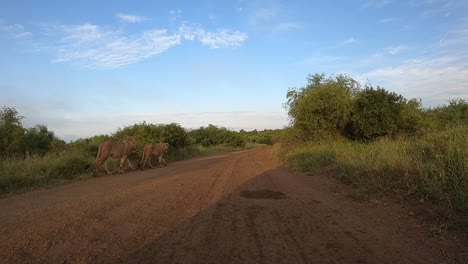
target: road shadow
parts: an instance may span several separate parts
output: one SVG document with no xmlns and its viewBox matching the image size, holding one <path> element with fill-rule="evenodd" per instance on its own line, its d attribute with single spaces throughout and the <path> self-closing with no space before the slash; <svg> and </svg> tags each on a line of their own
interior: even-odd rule
<svg viewBox="0 0 468 264">
<path fill-rule="evenodd" d="M 386 241 L 381 239 L 379 234 L 366 233 L 364 225 L 352 226 L 344 214 L 329 207 L 326 201 L 320 201 L 300 189 L 301 181 L 297 182 L 283 166 L 262 173 L 241 184 L 226 196 L 192 217 L 182 222 L 152 241 L 143 245 L 137 250 L 119 259 L 118 263 L 434 263 L 426 255 L 413 252 L 394 241 Z"/>
</svg>

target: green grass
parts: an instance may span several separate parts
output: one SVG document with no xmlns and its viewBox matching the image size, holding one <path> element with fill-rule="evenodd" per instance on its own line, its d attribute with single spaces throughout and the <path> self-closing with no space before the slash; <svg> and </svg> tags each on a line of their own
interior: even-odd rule
<svg viewBox="0 0 468 264">
<path fill-rule="evenodd" d="M 332 165 L 336 163 L 336 151 L 329 149 L 318 148 L 313 146 L 307 146 L 298 149 L 293 152 L 287 156 L 287 162 L 293 169 L 301 171 L 318 172 L 322 170 L 328 166 Z"/>
<path fill-rule="evenodd" d="M 3 160 L 0 164 L 0 194 L 21 190 L 25 190 L 40 187 L 45 187 L 75 179 L 89 172 L 94 160 L 92 157 L 88 157 L 77 151 L 70 151 L 70 152 L 59 154 L 48 154 L 42 157 L 33 157 L 29 160 L 17 159 L 9 159 Z"/>
<path fill-rule="evenodd" d="M 454 225 L 468 227 L 468 135 L 466 126 L 462 127 L 453 128 L 443 132 L 429 134 L 422 140 L 412 146 L 412 151 L 417 157 L 418 162 L 417 167 L 419 173 L 418 184 L 415 188 L 414 192 L 437 202 L 438 211 L 450 218 L 454 213 L 462 218 L 453 220 Z"/>
<path fill-rule="evenodd" d="M 94 164 L 95 157 L 91 156 L 88 151 L 76 148 L 60 153 L 49 153 L 43 156 L 35 156 L 28 160 L 20 159 L 5 159 L 0 162 L 0 195 L 13 192 L 25 191 L 37 188 L 49 187 L 81 178 L 91 177 Z M 197 145 L 192 145 L 186 147 L 170 150 L 165 157 L 168 162 L 172 162 L 212 153 L 223 152 L 236 151 L 244 149 L 227 146 L 219 146 L 205 147 Z M 111 172 L 118 172 L 119 159 L 108 158 L 108 167 Z M 129 156 L 131 161 L 134 166 L 138 164 L 141 158 L 141 153 L 134 153 Z M 99 170 L 100 177 L 106 175 L 102 167 Z M 153 165 L 157 165 L 157 158 L 153 157 Z"/>
<path fill-rule="evenodd" d="M 372 195 L 378 195 L 395 188 L 405 188 L 415 196 L 422 197 L 432 201 L 442 215 L 448 219 L 454 219 L 457 226 L 468 226 L 468 134 L 466 125 L 444 131 L 431 133 L 418 137 L 402 137 L 395 139 L 384 138 L 370 143 L 362 143 L 343 140 L 320 142 L 310 142 L 299 147 L 289 149 L 281 146 L 277 151 L 277 156 L 288 164 L 288 166 L 296 170 L 315 173 L 327 170 L 332 170 L 334 175 L 341 180 L 354 186 L 355 190 L 354 196 L 361 199 L 365 199 Z"/>
</svg>

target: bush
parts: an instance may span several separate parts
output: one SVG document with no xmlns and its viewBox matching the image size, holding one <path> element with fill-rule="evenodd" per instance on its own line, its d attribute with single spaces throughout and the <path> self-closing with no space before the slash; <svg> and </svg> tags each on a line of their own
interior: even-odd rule
<svg viewBox="0 0 468 264">
<path fill-rule="evenodd" d="M 261 144 L 272 145 L 276 142 L 275 141 L 281 132 L 281 130 L 279 129 L 271 130 L 273 129 L 264 129 L 266 130 L 259 131 L 255 130 L 249 131 L 239 130 L 239 134 L 244 140 L 247 143 Z"/>
<path fill-rule="evenodd" d="M 418 163 L 419 178 L 420 184 L 417 189 L 421 194 L 447 206 L 449 212 L 454 211 L 468 216 L 468 135 L 466 126 L 460 126 L 441 132 L 431 133 L 426 135 L 412 144 L 412 150 Z"/>
<path fill-rule="evenodd" d="M 165 125 L 162 126 L 161 137 L 161 141 L 169 143 L 171 147 L 173 147 L 177 148 L 187 146 L 189 143 L 188 134 L 180 125 L 173 123 Z"/>
<path fill-rule="evenodd" d="M 301 171 L 318 172 L 322 170 L 328 166 L 335 164 L 336 158 L 336 154 L 334 150 L 328 149 L 323 149 L 311 147 L 305 147 L 294 151 L 287 156 L 287 161 L 289 166 L 294 169 Z"/>
<path fill-rule="evenodd" d="M 112 135 L 113 137 L 121 140 L 129 138 L 135 138 L 140 146 L 143 146 L 148 143 L 166 142 L 170 144 L 170 146 L 176 148 L 186 146 L 189 144 L 188 133 L 179 125 L 174 123 L 168 124 L 159 124 L 157 125 L 144 122 L 143 123 L 137 124 L 120 129 Z"/>
<path fill-rule="evenodd" d="M 315 173 L 325 170 L 332 170 L 334 175 L 341 180 L 352 185 L 356 188 L 355 195 L 360 198 L 364 198 L 376 193 L 378 194 L 394 188 L 406 188 L 415 195 L 433 201 L 443 215 L 454 220 L 458 226 L 468 226 L 468 135 L 466 126 L 458 126 L 445 131 L 429 133 L 419 137 L 407 136 L 395 138 L 384 137 L 369 143 L 346 141 L 323 142 L 323 141 L 303 144 L 286 152 L 284 148 L 278 150 L 277 155 L 293 169 Z"/>
<path fill-rule="evenodd" d="M 368 86 L 363 90 L 358 92 L 354 101 L 354 109 L 350 124 L 347 129 L 351 130 L 347 133 L 353 138 L 359 140 L 373 140 L 379 137 L 386 136 L 394 136 L 401 132 L 416 132 L 421 116 L 420 113 L 420 103 L 414 99 L 409 102 L 402 96 L 379 87 L 375 88 Z"/>
<path fill-rule="evenodd" d="M 210 124 L 210 125 L 206 127 L 202 127 L 198 129 L 191 131 L 190 134 L 196 144 L 200 144 L 205 147 L 219 145 L 223 145 L 235 147 L 241 147 L 245 146 L 245 142 L 238 132 L 231 131 L 223 127 L 219 128 Z"/>
<path fill-rule="evenodd" d="M 352 96 L 359 87 L 359 84 L 351 78 L 345 75 L 340 75 L 326 79 L 323 75 L 314 75 L 308 77 L 308 85 L 300 89 L 288 89 L 286 108 L 294 126 L 310 134 L 318 134 L 338 131 L 342 132 L 349 121 L 352 109 Z"/>
<path fill-rule="evenodd" d="M 423 132 L 428 132 L 436 130 L 443 130 L 451 127 L 463 125 L 468 125 L 468 102 L 462 99 L 450 100 L 448 105 L 438 106 L 438 107 L 426 109 L 424 112 L 424 117 Z"/>
<path fill-rule="evenodd" d="M 88 173 L 93 164 L 94 159 L 79 151 L 71 150 L 62 154 L 50 153 L 43 156 L 35 156 L 28 160 L 20 159 L 6 159 L 0 162 L 0 194 L 18 190 L 28 189 L 36 187 L 47 186 L 60 182 L 77 178 L 81 175 Z"/>
</svg>

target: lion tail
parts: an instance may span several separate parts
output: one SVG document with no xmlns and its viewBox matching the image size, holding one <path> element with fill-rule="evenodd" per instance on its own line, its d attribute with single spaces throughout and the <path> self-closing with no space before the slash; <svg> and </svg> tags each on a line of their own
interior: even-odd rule
<svg viewBox="0 0 468 264">
<path fill-rule="evenodd" d="M 96 159 L 94 163 L 95 165 L 97 163 L 100 157 L 100 155 L 102 151 L 102 144 L 103 143 L 99 144 L 98 149 L 98 151 Z"/>
</svg>

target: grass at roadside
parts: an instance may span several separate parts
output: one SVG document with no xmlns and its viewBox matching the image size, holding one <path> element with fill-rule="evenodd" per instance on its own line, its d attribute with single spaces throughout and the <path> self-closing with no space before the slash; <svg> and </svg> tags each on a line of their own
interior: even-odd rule
<svg viewBox="0 0 468 264">
<path fill-rule="evenodd" d="M 339 179 L 355 186 L 354 198 L 365 199 L 372 195 L 379 194 L 395 188 L 407 189 L 413 195 L 427 199 L 433 202 L 440 214 L 451 221 L 453 225 L 468 227 L 468 133 L 466 133 L 466 125 L 441 132 L 430 133 L 418 138 L 411 138 L 403 137 L 395 139 L 384 138 L 370 143 L 362 143 L 346 141 L 320 142 L 310 143 L 293 149 L 281 148 L 277 151 L 277 155 L 293 169 L 315 173 L 325 170 L 332 170 Z"/>
<path fill-rule="evenodd" d="M 95 157 L 91 155 L 87 151 L 78 149 L 72 149 L 58 153 L 49 153 L 43 156 L 36 156 L 28 160 L 22 159 L 7 159 L 0 161 L 0 195 L 8 193 L 25 191 L 37 188 L 51 187 L 60 184 L 74 180 L 92 177 L 92 173 Z M 205 147 L 196 145 L 189 146 L 170 150 L 165 157 L 168 162 L 182 160 L 211 153 L 237 151 L 245 148 L 239 148 L 227 146 L 219 146 Z M 114 172 L 118 171 L 118 165 L 119 159 L 108 158 L 108 169 Z M 141 160 L 141 153 L 135 153 L 130 156 L 131 162 L 135 165 Z M 153 165 L 157 164 L 157 158 L 153 157 Z M 101 176 L 105 175 L 101 168 L 100 173 Z"/>
</svg>

